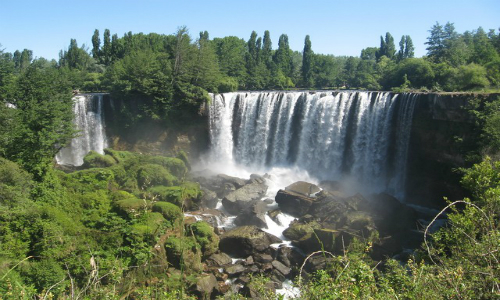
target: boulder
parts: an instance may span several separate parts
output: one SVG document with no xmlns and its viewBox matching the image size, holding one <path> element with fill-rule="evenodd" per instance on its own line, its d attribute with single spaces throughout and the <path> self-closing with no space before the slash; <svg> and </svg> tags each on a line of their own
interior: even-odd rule
<svg viewBox="0 0 500 300">
<path fill-rule="evenodd" d="M 233 265 L 229 265 L 225 267 L 225 270 L 227 274 L 231 277 L 233 277 L 242 273 L 245 272 L 246 269 L 243 265 L 239 264 L 235 264 Z"/>
<path fill-rule="evenodd" d="M 375 194 L 371 196 L 371 208 L 374 213 L 378 215 L 376 224 L 378 229 L 384 234 L 391 235 L 400 233 L 409 230 L 417 229 L 416 223 L 417 225 L 418 214 L 414 209 L 402 203 L 394 197 L 385 193 L 381 193 L 379 194 Z"/>
<path fill-rule="evenodd" d="M 290 185 L 285 188 L 285 191 L 291 192 L 297 194 L 308 197 L 313 197 L 314 195 L 315 194 L 321 190 L 319 187 L 313 184 L 306 182 L 302 181 L 298 181 Z"/>
<path fill-rule="evenodd" d="M 226 210 L 230 213 L 235 215 L 239 213 L 244 209 L 250 206 L 252 200 L 259 200 L 264 196 L 267 191 L 267 186 L 264 184 L 254 183 L 246 185 L 241 188 L 234 191 L 225 196 L 222 201 L 222 204 Z"/>
<path fill-rule="evenodd" d="M 219 286 L 217 280 L 213 274 L 204 274 L 206 275 L 201 275 L 197 280 L 194 289 L 194 294 L 196 294 L 198 299 L 211 299 L 211 297 L 212 293 L 217 292 Z"/>
<path fill-rule="evenodd" d="M 272 263 L 273 267 L 280 272 L 283 276 L 287 277 L 291 273 L 291 269 L 290 268 L 286 266 L 282 263 L 277 260 L 273 260 Z"/>
<path fill-rule="evenodd" d="M 264 252 L 268 253 L 271 251 L 270 244 L 283 242 L 275 236 L 265 232 L 255 226 L 242 226 L 226 232 L 221 236 L 219 246 L 220 250 L 230 255 L 238 257 L 246 257 L 254 254 L 258 252 Z"/>
<path fill-rule="evenodd" d="M 232 259 L 226 254 L 222 252 L 220 253 L 216 253 L 211 255 L 206 261 L 207 265 L 212 266 L 220 267 L 231 264 L 232 263 Z"/>
<path fill-rule="evenodd" d="M 284 265 L 290 268 L 294 267 L 297 268 L 302 264 L 305 257 L 301 254 L 300 254 L 296 248 L 289 247 L 284 245 L 283 245 L 278 248 L 277 253 L 277 260 L 281 262 Z"/>
<path fill-rule="evenodd" d="M 267 228 L 265 217 L 266 209 L 266 204 L 259 200 L 252 200 L 248 207 L 244 208 L 242 212 L 238 215 L 234 221 L 234 223 L 238 226 L 250 225 L 254 225 L 260 228 Z"/>
<path fill-rule="evenodd" d="M 205 188 L 202 188 L 203 195 L 201 199 L 202 207 L 211 208 L 211 209 L 215 209 L 219 199 L 218 198 L 216 193 L 215 192 Z"/>
<path fill-rule="evenodd" d="M 265 181 L 264 177 L 261 176 L 257 174 L 252 174 L 251 173 L 249 182 L 254 183 L 264 184 L 265 182 Z"/>
<path fill-rule="evenodd" d="M 293 216 L 298 217 L 302 216 L 307 213 L 312 204 L 317 200 L 316 198 L 308 197 L 301 194 L 290 191 L 283 190 L 279 190 L 274 200 L 278 203 L 280 210 Z"/>
<path fill-rule="evenodd" d="M 239 178 L 223 174 L 219 174 L 218 173 L 217 178 L 221 179 L 224 183 L 229 183 L 233 185 L 236 189 L 238 189 L 242 187 L 247 184 L 246 180 Z"/>
</svg>

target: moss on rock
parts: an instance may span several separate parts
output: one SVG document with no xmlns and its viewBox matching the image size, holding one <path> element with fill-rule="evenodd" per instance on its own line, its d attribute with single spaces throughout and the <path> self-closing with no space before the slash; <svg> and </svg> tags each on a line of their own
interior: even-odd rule
<svg viewBox="0 0 500 300">
<path fill-rule="evenodd" d="M 140 188 L 161 185 L 168 186 L 172 186 L 177 182 L 177 178 L 175 177 L 166 169 L 163 166 L 155 164 L 146 164 L 139 167 L 137 174 L 137 181 Z"/>
<path fill-rule="evenodd" d="M 112 166 L 116 164 L 118 162 L 110 155 L 102 155 L 95 151 L 91 151 L 84 157 L 83 161 L 84 159 L 83 167 L 86 168 L 104 168 Z"/>
<path fill-rule="evenodd" d="M 172 223 L 173 223 L 180 218 L 181 218 L 182 214 L 182 213 L 179 207 L 174 204 L 167 202 L 157 202 L 153 205 L 152 210 L 161 214 L 162 214 L 164 218 Z"/>
<path fill-rule="evenodd" d="M 198 221 L 198 222 L 188 225 L 188 232 L 191 232 L 194 236 L 194 237 L 201 247 L 204 257 L 207 257 L 213 254 L 218 250 L 219 240 L 218 236 L 214 232 L 213 227 L 206 222 L 202 221 Z"/>
</svg>

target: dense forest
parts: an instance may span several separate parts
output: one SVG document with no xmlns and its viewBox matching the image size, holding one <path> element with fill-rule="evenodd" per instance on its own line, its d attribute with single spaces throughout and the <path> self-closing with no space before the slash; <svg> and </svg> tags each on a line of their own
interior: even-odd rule
<svg viewBox="0 0 500 300">
<path fill-rule="evenodd" d="M 287 34 L 280 35 L 278 47 L 274 49 L 268 31 L 261 37 L 253 31 L 247 41 L 237 37 L 209 38 L 208 32 L 203 32 L 194 40 L 183 26 L 174 35 L 126 33 L 122 38 L 105 29 L 102 44 L 100 32 L 95 30 L 90 51 L 72 39 L 67 50 L 61 51 L 59 61 L 34 58 L 31 50 L 0 53 L 0 299 L 192 299 L 206 297 L 196 286 L 205 276 L 202 262 L 217 250 L 218 237 L 208 223 L 201 221 L 184 222 L 183 212 L 197 208 L 204 197 L 199 184 L 189 180 L 190 164 L 185 153 L 179 152 L 172 158 L 107 149 L 104 155 L 92 152 L 85 157 L 85 164 L 78 170 L 66 173 L 55 166 L 54 156 L 77 132 L 72 122 L 72 95 L 75 90 L 94 92 L 105 91 L 120 99 L 132 99 L 138 104 L 139 114 L 128 116 L 128 123 L 143 119 L 160 120 L 164 122 L 181 121 L 196 113 L 210 92 L 274 89 L 318 89 L 329 88 L 407 91 L 496 91 L 500 83 L 500 33 L 481 29 L 457 33 L 451 23 L 434 25 L 430 30 L 426 57 L 415 58 L 411 36 L 401 37 L 398 50 L 390 32 L 381 37 L 379 46 L 362 49 L 360 57 L 339 57 L 314 53 L 312 41 L 306 35 L 302 52 L 290 50 Z M 426 234 L 426 242 L 405 259 L 376 261 L 369 257 L 378 236 L 356 240 L 340 253 L 336 253 L 323 270 L 295 284 L 301 290 L 301 299 L 492 299 L 500 296 L 500 266 L 498 255 L 500 240 L 500 164 L 497 160 L 500 143 L 500 100 L 487 103 L 471 103 L 470 112 L 478 133 L 473 167 L 459 170 L 463 175 L 462 183 L 470 192 L 471 198 L 447 203 L 448 223 L 439 231 Z M 280 298 L 267 288 L 266 278 L 251 278 L 255 293 L 262 299 Z M 243 299 L 241 295 L 230 293 L 220 297 Z"/>
</svg>

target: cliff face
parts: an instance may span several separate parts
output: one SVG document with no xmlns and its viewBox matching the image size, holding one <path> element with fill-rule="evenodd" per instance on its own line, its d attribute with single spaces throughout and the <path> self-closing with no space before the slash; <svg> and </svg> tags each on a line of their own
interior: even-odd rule
<svg viewBox="0 0 500 300">
<path fill-rule="evenodd" d="M 209 144 L 208 121 L 208 117 L 201 109 L 199 114 L 182 118 L 182 122 L 167 122 L 155 120 L 139 119 L 141 120 L 132 122 L 128 119 L 136 118 L 139 113 L 138 105 L 141 103 L 125 103 L 121 100 L 111 99 L 109 95 L 104 107 L 106 130 L 109 141 L 109 147 L 118 150 L 124 150 L 157 155 L 174 155 L 181 150 L 187 153 L 191 160 L 196 159 L 208 149 Z"/>
<path fill-rule="evenodd" d="M 481 132 L 475 132 L 472 118 L 465 108 L 470 99 L 479 98 L 484 101 L 498 97 L 498 94 L 473 94 L 457 93 L 455 94 L 422 94 L 416 104 L 411 133 L 408 168 L 408 177 L 406 189 L 407 201 L 421 205 L 439 207 L 444 205 L 443 197 L 453 200 L 461 199 L 467 194 L 460 186 L 459 181 L 462 175 L 454 170 L 460 167 L 468 167 L 464 155 L 467 147 L 470 147 L 473 140 Z"/>
</svg>

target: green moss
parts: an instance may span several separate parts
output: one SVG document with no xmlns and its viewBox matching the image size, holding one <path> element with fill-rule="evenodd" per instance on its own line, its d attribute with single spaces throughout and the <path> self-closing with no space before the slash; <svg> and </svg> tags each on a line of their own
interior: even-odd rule
<svg viewBox="0 0 500 300">
<path fill-rule="evenodd" d="M 188 170 L 191 170 L 191 165 L 190 165 L 188 157 L 186 153 L 182 150 L 181 150 L 176 154 L 176 158 L 177 158 L 183 161 Z"/>
<path fill-rule="evenodd" d="M 154 186 L 158 185 L 171 186 L 177 182 L 177 178 L 170 174 L 168 170 L 161 166 L 156 164 L 147 164 L 140 167 L 137 173 L 137 181 L 140 188 Z"/>
<path fill-rule="evenodd" d="M 123 191 L 118 191 L 113 193 L 112 198 L 113 196 L 114 204 L 115 208 L 121 213 L 131 217 L 137 216 L 143 210 L 149 205 L 148 201 L 142 200 L 127 192 Z"/>
<path fill-rule="evenodd" d="M 176 176 L 180 178 L 182 178 L 187 174 L 188 170 L 188 169 L 185 164 L 184 161 L 178 158 L 169 157 L 157 156 L 152 156 L 147 159 L 147 162 L 151 164 L 155 164 L 160 165 L 167 169 L 171 173 Z"/>
<path fill-rule="evenodd" d="M 194 237 L 201 247 L 204 257 L 207 257 L 214 253 L 218 250 L 219 238 L 214 232 L 213 227 L 206 222 L 202 221 L 198 221 L 198 222 L 188 225 L 187 233 L 193 233 Z"/>
<path fill-rule="evenodd" d="M 167 202 L 158 202 L 153 205 L 152 210 L 155 212 L 161 213 L 165 219 L 166 219 L 173 223 L 180 218 L 181 218 L 182 214 L 182 213 L 179 207 L 174 204 Z"/>
<path fill-rule="evenodd" d="M 99 168 L 93 168 L 91 169 L 83 170 L 72 173 L 68 176 L 72 179 L 76 180 L 81 186 L 82 190 L 90 191 L 98 189 L 107 189 L 109 184 L 114 180 L 114 174 L 111 170 L 107 169 Z"/>
<path fill-rule="evenodd" d="M 138 154 L 126 151 L 119 151 L 108 148 L 103 150 L 106 155 L 112 156 L 118 163 L 122 163 L 132 158 L 136 158 L 138 155 Z"/>
<path fill-rule="evenodd" d="M 297 222 L 292 223 L 283 233 L 284 236 L 291 240 L 300 241 L 309 239 L 313 234 L 315 229 L 318 229 L 322 227 L 315 221 L 304 224 Z"/>
<path fill-rule="evenodd" d="M 102 155 L 94 151 L 90 151 L 84 158 L 84 162 L 83 167 L 86 168 L 103 168 L 112 166 L 116 164 L 118 162 L 110 155 Z"/>
<path fill-rule="evenodd" d="M 136 223 L 131 226 L 131 235 L 138 239 L 150 238 L 155 236 L 159 234 L 161 230 L 170 226 L 170 223 L 165 220 L 161 213 L 151 212 L 152 213 L 147 213 L 142 216 L 140 222 Z"/>
<path fill-rule="evenodd" d="M 156 196 L 158 200 L 162 201 L 166 201 L 174 204 L 180 207 L 187 202 L 187 204 L 194 202 L 198 202 L 201 198 L 202 194 L 198 183 L 186 182 L 179 186 L 168 187 L 164 186 L 156 186 L 149 189 L 149 191 L 152 195 Z"/>
<path fill-rule="evenodd" d="M 198 272 L 202 271 L 201 256 L 200 250 L 198 245 L 193 237 L 185 237 L 181 238 L 174 236 L 170 236 L 166 241 L 164 246 L 166 251 L 167 255 L 168 262 L 178 269 L 183 266 L 185 270 L 192 272 Z"/>
</svg>

